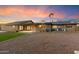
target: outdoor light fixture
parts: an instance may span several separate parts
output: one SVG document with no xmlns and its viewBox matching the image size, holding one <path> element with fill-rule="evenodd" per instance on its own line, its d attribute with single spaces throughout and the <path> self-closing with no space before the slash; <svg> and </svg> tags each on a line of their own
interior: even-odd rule
<svg viewBox="0 0 79 59">
<path fill-rule="evenodd" d="M 39 27 L 42 27 L 42 25 L 39 25 Z"/>
</svg>

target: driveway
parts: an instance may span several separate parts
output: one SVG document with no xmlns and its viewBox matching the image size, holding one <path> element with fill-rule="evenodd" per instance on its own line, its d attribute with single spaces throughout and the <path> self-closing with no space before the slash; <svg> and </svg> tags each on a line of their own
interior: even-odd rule
<svg viewBox="0 0 79 59">
<path fill-rule="evenodd" d="M 46 54 L 64 54 L 68 53 L 66 54 L 70 53 L 74 53 L 74 51 L 79 50 L 79 32 L 72 32 L 74 33 L 68 32 L 43 32 L 39 33 L 31 33 L 33 34 L 29 33 L 31 34 L 26 34 L 22 36 L 16 38 L 6 41 L 0 42 L 0 53 L 13 53 L 11 54 L 16 53 L 23 53 L 24 54 L 25 53 L 30 54 L 34 53 L 35 55 L 35 53 L 39 54 L 43 54 L 41 53 Z"/>
</svg>

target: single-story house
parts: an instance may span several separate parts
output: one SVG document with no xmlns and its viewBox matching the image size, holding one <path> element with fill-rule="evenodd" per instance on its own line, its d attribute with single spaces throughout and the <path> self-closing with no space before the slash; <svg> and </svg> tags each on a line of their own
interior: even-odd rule
<svg viewBox="0 0 79 59">
<path fill-rule="evenodd" d="M 36 23 L 31 20 L 27 20 L 29 21 L 19 21 L 11 23 L 6 24 L 4 25 L 0 25 L 0 30 L 7 31 L 29 31 L 38 32 L 42 32 L 47 31 L 45 32 L 54 31 L 79 31 L 79 24 L 74 22 L 66 22 L 62 21 L 56 22 L 48 22 L 40 23 Z"/>
</svg>

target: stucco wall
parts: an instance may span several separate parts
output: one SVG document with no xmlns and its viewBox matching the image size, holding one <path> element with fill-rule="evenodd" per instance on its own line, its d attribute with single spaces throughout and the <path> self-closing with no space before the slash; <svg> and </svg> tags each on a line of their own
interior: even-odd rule
<svg viewBox="0 0 79 59">
<path fill-rule="evenodd" d="M 13 25 L 13 26 L 2 25 L 1 28 L 1 30 L 6 31 L 15 31 L 19 28 L 18 27 Z"/>
</svg>

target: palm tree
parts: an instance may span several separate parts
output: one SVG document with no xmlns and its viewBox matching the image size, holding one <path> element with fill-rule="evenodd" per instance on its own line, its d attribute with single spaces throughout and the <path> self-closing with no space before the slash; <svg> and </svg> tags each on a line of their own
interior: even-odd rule
<svg viewBox="0 0 79 59">
<path fill-rule="evenodd" d="M 52 30 L 52 25 L 54 13 L 50 13 L 49 16 L 51 25 L 50 29 L 51 27 L 51 32 Z"/>
</svg>

